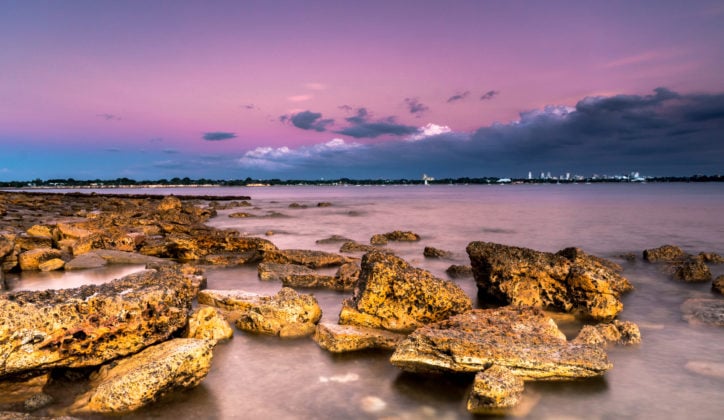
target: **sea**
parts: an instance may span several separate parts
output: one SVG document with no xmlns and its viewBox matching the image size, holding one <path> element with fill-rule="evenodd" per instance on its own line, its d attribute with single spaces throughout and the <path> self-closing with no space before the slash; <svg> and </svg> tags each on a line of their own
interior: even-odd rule
<svg viewBox="0 0 724 420">
<path fill-rule="evenodd" d="M 528 382 L 521 406 L 506 415 L 510 418 L 551 419 L 720 419 L 724 412 L 724 328 L 684 321 L 680 307 L 688 298 L 724 298 L 711 292 L 711 283 L 689 284 L 674 280 L 659 266 L 642 261 L 642 250 L 672 243 L 690 253 L 709 252 L 724 254 L 724 183 L 652 183 L 582 184 L 553 185 L 313 186 L 140 189 L 119 189 L 112 192 L 187 195 L 249 195 L 253 207 L 222 210 L 207 224 L 219 228 L 237 229 L 241 234 L 267 238 L 281 248 L 338 251 L 341 244 L 319 244 L 315 242 L 337 234 L 366 244 L 373 234 L 406 229 L 420 234 L 420 242 L 387 245 L 413 265 L 459 285 L 479 305 L 473 278 L 450 279 L 444 271 L 452 264 L 470 264 L 464 248 L 472 241 L 487 241 L 553 252 L 571 245 L 621 264 L 635 290 L 623 297 L 624 309 L 618 318 L 638 323 L 642 334 L 641 345 L 611 347 L 608 352 L 614 367 L 601 378 L 568 382 Z M 287 340 L 236 331 L 233 339 L 216 347 L 211 371 L 200 387 L 177 393 L 123 419 L 473 419 L 464 408 L 472 382 L 471 376 L 421 376 L 402 372 L 389 363 L 390 351 L 363 351 L 339 355 L 328 353 L 308 338 Z M 8 276 L 14 290 L 37 290 L 103 282 L 140 270 L 141 266 L 112 266 L 104 269 L 67 273 L 26 273 Z M 209 289 L 234 289 L 274 295 L 282 286 L 277 282 L 259 281 L 255 265 L 227 268 L 211 267 L 206 270 Z M 324 320 L 336 323 L 342 301 L 352 294 L 314 289 L 305 291 L 314 295 L 322 307 Z M 452 252 L 450 259 L 430 259 L 422 256 L 425 245 Z M 561 316 L 561 328 L 570 339 L 576 335 L 580 324 Z M 230 212 L 247 212 L 258 217 L 229 218 Z M 714 277 L 724 274 L 724 265 L 710 265 Z M 622 257 L 633 253 L 634 261 Z"/>
</svg>

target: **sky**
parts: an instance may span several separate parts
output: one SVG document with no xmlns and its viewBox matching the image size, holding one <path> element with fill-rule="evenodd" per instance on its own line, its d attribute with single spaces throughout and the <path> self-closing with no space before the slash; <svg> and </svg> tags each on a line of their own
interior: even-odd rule
<svg viewBox="0 0 724 420">
<path fill-rule="evenodd" d="M 129 178 L 143 180 L 179 177 L 221 179 L 420 178 L 423 173 L 436 177 L 524 177 L 531 173 L 622 174 L 636 171 L 649 176 L 724 174 L 724 2 L 716 1 L 588 1 L 384 0 L 348 1 L 280 0 L 210 1 L 0 0 L 0 180 Z"/>
</svg>

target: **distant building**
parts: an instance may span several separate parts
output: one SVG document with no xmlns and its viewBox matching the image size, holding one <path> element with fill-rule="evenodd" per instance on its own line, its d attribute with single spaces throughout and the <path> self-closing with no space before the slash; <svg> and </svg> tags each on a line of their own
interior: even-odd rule
<svg viewBox="0 0 724 420">
<path fill-rule="evenodd" d="M 532 178 L 532 173 L 530 170 L 528 173 L 528 180 L 531 180 Z"/>
</svg>

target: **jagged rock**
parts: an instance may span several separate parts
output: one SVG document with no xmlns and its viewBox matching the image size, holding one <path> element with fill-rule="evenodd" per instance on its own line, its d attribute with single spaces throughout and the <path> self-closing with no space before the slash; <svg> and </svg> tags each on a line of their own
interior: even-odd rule
<svg viewBox="0 0 724 420">
<path fill-rule="evenodd" d="M 473 273 L 471 265 L 452 265 L 446 269 L 446 273 L 452 278 L 464 278 L 473 277 Z"/>
<path fill-rule="evenodd" d="M 55 226 L 62 238 L 71 239 L 79 239 L 91 236 L 92 232 L 89 230 L 75 225 L 70 223 L 59 223 Z"/>
<path fill-rule="evenodd" d="M 431 258 L 450 258 L 452 255 L 452 253 L 448 251 L 443 250 L 428 246 L 426 246 L 423 251 L 423 253 L 424 257 Z"/>
<path fill-rule="evenodd" d="M 414 372 L 479 372 L 494 364 L 506 368 L 515 375 L 525 380 L 557 380 L 599 376 L 612 367 L 607 358 L 606 352 L 601 347 L 569 343 L 553 321 L 537 308 L 508 306 L 496 309 L 474 310 L 419 328 L 398 344 L 390 360 L 392 364 L 404 370 Z"/>
<path fill-rule="evenodd" d="M 158 205 L 157 210 L 161 212 L 175 211 L 179 211 L 183 209 L 183 204 L 180 199 L 172 195 L 164 197 Z"/>
<path fill-rule="evenodd" d="M 255 262 L 260 259 L 259 253 L 255 251 L 248 251 L 239 253 L 234 252 L 216 253 L 203 256 L 201 260 L 205 263 L 209 264 L 231 266 L 238 265 L 242 265 Z"/>
<path fill-rule="evenodd" d="M 66 262 L 59 258 L 55 258 L 50 260 L 40 263 L 38 267 L 40 271 L 46 272 L 51 271 L 58 270 L 64 267 L 65 263 Z"/>
<path fill-rule="evenodd" d="M 159 256 L 173 258 L 181 260 L 200 260 L 209 255 L 231 253 L 235 253 L 244 254 L 248 252 L 262 253 L 261 252 L 276 250 L 276 247 L 269 241 L 265 239 L 254 237 L 240 237 L 237 232 L 205 230 L 197 230 L 194 235 L 182 234 L 172 234 L 167 237 L 168 243 L 166 246 L 166 251 Z"/>
<path fill-rule="evenodd" d="M 21 403 L 42 392 L 44 388 L 50 380 L 50 373 L 46 372 L 39 373 L 31 371 L 26 373 L 0 379 L 0 405 L 5 404 Z"/>
<path fill-rule="evenodd" d="M 691 256 L 686 258 L 683 262 L 677 264 L 673 267 L 674 273 L 673 272 L 675 278 L 687 282 L 707 282 L 712 280 L 712 275 L 708 267 L 705 262 L 703 257 L 699 256 Z"/>
<path fill-rule="evenodd" d="M 53 239 L 53 232 L 51 227 L 46 225 L 34 225 L 25 232 L 31 236 L 40 237 L 49 239 Z"/>
<path fill-rule="evenodd" d="M 716 253 L 710 252 L 700 252 L 699 255 L 705 263 L 714 264 L 724 264 L 724 257 Z"/>
<path fill-rule="evenodd" d="M 638 326 L 634 322 L 614 320 L 612 323 L 603 323 L 595 325 L 585 325 L 580 331 L 578 335 L 573 341 L 575 343 L 604 346 L 610 343 L 625 345 L 641 344 L 641 334 Z"/>
<path fill-rule="evenodd" d="M 225 340 L 233 338 L 233 330 L 218 309 L 207 306 L 196 309 L 190 317 L 188 328 L 183 337 L 210 340 Z"/>
<path fill-rule="evenodd" d="M 360 266 L 355 263 L 347 263 L 340 266 L 335 275 L 335 290 L 343 290 L 341 291 L 353 290 L 358 282 L 361 270 Z"/>
<path fill-rule="evenodd" d="M 15 247 L 14 238 L 12 239 L 0 234 L 0 260 L 10 253 L 12 253 Z"/>
<path fill-rule="evenodd" d="M 524 388 L 524 381 L 506 368 L 498 365 L 493 365 L 487 369 L 476 374 L 472 390 L 467 401 L 467 410 L 474 414 L 504 414 L 504 410 L 510 408 L 515 407 L 520 401 Z"/>
<path fill-rule="evenodd" d="M 52 290 L 32 292 L 23 291 L 0 294 L 0 318 L 4 321 L 0 325 L 0 377 L 39 368 L 95 366 L 112 359 L 136 352 L 147 346 L 166 339 L 186 325 L 194 291 L 190 280 L 180 269 L 169 268 L 158 270 L 148 270 L 126 276 L 101 285 L 90 285 L 72 289 Z"/>
<path fill-rule="evenodd" d="M 370 239 L 370 243 L 373 245 L 384 245 L 388 243 L 388 241 L 400 241 L 413 242 L 418 241 L 421 239 L 419 235 L 413 232 L 409 231 L 401 231 L 397 230 L 395 231 L 389 232 L 382 234 L 377 234 L 373 235 Z"/>
<path fill-rule="evenodd" d="M 220 308 L 227 311 L 234 312 L 237 319 L 235 325 L 241 330 L 283 337 L 299 337 L 312 334 L 322 314 L 321 309 L 313 295 L 301 295 L 292 289 L 284 287 L 275 296 L 267 296 L 236 290 L 203 290 L 198 295 L 198 303 Z"/>
<path fill-rule="evenodd" d="M 679 247 L 672 245 L 663 245 L 663 246 L 656 248 L 644 250 L 643 255 L 644 260 L 650 262 L 675 262 L 683 259 L 686 257 L 686 253 Z"/>
<path fill-rule="evenodd" d="M 712 286 L 712 290 L 720 294 L 724 294 L 724 275 L 720 275 L 713 281 Z"/>
<path fill-rule="evenodd" d="M 720 327 L 724 326 L 724 300 L 720 299 L 690 298 L 685 301 L 681 307 L 684 319 L 693 324 L 702 323 Z"/>
<path fill-rule="evenodd" d="M 532 306 L 568 312 L 574 312 L 584 317 L 600 321 L 611 320 L 624 308 L 619 298 L 621 294 L 633 289 L 630 283 L 620 275 L 620 266 L 597 257 L 591 256 L 576 248 L 567 248 L 554 254 L 529 249 L 484 242 L 471 242 L 466 248 L 471 260 L 473 272 L 480 296 L 501 302 L 521 306 Z"/>
<path fill-rule="evenodd" d="M 376 349 L 393 350 L 399 341 L 405 338 L 405 335 L 384 330 L 350 325 L 341 325 L 323 322 L 318 324 L 313 339 L 319 346 L 328 351 L 335 353 L 339 353 L 355 351 L 365 349 Z"/>
<path fill-rule="evenodd" d="M 109 263 L 106 260 L 94 252 L 88 252 L 78 256 L 74 258 L 70 261 L 65 264 L 64 269 L 68 271 L 74 270 L 103 267 Z"/>
<path fill-rule="evenodd" d="M 407 332 L 426 324 L 444 319 L 452 315 L 468 311 L 472 306 L 471 300 L 464 291 L 452 282 L 437 278 L 427 271 L 411 266 L 401 258 L 387 254 L 375 252 L 366 254 L 363 258 L 359 280 L 353 297 L 344 301 L 340 315 L 340 324 L 345 324 L 387 329 L 394 331 Z"/>
<path fill-rule="evenodd" d="M 327 244 L 342 243 L 352 241 L 351 239 L 338 235 L 332 235 L 332 236 L 322 239 L 315 241 L 318 244 Z"/>
<path fill-rule="evenodd" d="M 39 248 L 26 251 L 19 254 L 19 263 L 21 270 L 26 271 L 35 270 L 39 270 L 40 263 L 41 264 L 52 259 L 61 258 L 61 253 L 59 250 L 50 248 Z"/>
<path fill-rule="evenodd" d="M 371 245 L 361 244 L 354 241 L 346 241 L 340 248 L 340 252 L 346 253 L 363 252 L 361 253 L 374 252 L 383 252 L 392 253 L 392 251 L 374 246 Z"/>
<path fill-rule="evenodd" d="M 19 248 L 20 252 L 24 251 L 40 249 L 53 248 L 53 241 L 51 238 L 31 236 L 24 233 L 19 235 L 15 239 L 15 245 Z"/>
<path fill-rule="evenodd" d="M 105 365 L 91 378 L 91 390 L 78 398 L 70 409 L 71 414 L 93 413 L 114 414 L 129 413 L 157 400 L 164 395 L 173 391 L 195 387 L 206 377 L 210 368 L 215 342 L 210 340 L 188 339 L 178 338 L 149 347 L 137 354 Z"/>
<path fill-rule="evenodd" d="M 295 249 L 287 249 L 283 250 L 273 249 L 263 251 L 263 261 L 284 264 L 293 264 L 302 265 L 311 268 L 316 268 L 341 265 L 350 261 L 350 259 L 341 255 L 322 251 Z"/>
</svg>

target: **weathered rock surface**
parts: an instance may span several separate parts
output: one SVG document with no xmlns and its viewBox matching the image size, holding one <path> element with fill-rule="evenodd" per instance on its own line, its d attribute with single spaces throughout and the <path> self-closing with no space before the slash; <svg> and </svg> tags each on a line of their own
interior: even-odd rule
<svg viewBox="0 0 724 420">
<path fill-rule="evenodd" d="M 383 252 L 392 253 L 392 250 L 389 250 L 375 246 L 371 245 L 363 244 L 353 241 L 346 241 L 340 248 L 340 252 L 347 253 L 354 253 L 359 252 L 363 253 L 372 252 Z"/>
<path fill-rule="evenodd" d="M 471 265 L 452 265 L 446 269 L 446 273 L 452 278 L 464 278 L 473 277 L 473 273 Z"/>
<path fill-rule="evenodd" d="M 724 256 L 722 256 L 716 253 L 712 252 L 700 252 L 699 255 L 705 263 L 714 264 L 724 264 Z"/>
<path fill-rule="evenodd" d="M 195 387 L 205 378 L 210 368 L 215 342 L 210 340 L 186 339 L 174 339 L 148 348 L 133 356 L 112 362 L 102 367 L 92 378 L 90 391 L 78 398 L 70 409 L 71 413 L 90 413 L 119 414 L 131 412 L 157 400 L 164 395 L 172 391 Z"/>
<path fill-rule="evenodd" d="M 467 410 L 474 414 L 503 414 L 505 409 L 515 407 L 520 401 L 524 388 L 524 381 L 520 378 L 512 373 L 509 369 L 497 365 L 493 365 L 484 371 L 478 372 L 475 377 L 472 390 L 467 401 Z"/>
<path fill-rule="evenodd" d="M 220 308 L 227 311 L 234 312 L 237 319 L 235 324 L 237 328 L 246 331 L 291 338 L 304 336 L 313 334 L 322 312 L 315 298 L 310 295 L 301 295 L 292 289 L 284 287 L 275 296 L 267 296 L 236 290 L 205 290 L 200 292 L 198 296 L 199 303 Z"/>
<path fill-rule="evenodd" d="M 108 264 L 107 260 L 103 258 L 97 254 L 93 252 L 88 252 L 78 256 L 74 258 L 70 261 L 65 264 L 64 269 L 69 271 L 74 270 L 103 267 Z"/>
<path fill-rule="evenodd" d="M 610 343 L 625 345 L 641 344 L 641 334 L 638 326 L 632 322 L 615 320 L 609 323 L 602 323 L 594 325 L 585 325 L 573 341 L 575 343 L 604 346 Z"/>
<path fill-rule="evenodd" d="M 693 324 L 707 324 L 720 327 L 724 326 L 724 300 L 720 299 L 692 298 L 686 300 L 681 307 L 684 319 Z"/>
<path fill-rule="evenodd" d="M 196 309 L 190 317 L 187 330 L 183 337 L 190 338 L 219 341 L 220 340 L 227 340 L 233 338 L 233 330 L 218 309 L 213 307 L 205 306 Z"/>
<path fill-rule="evenodd" d="M 435 322 L 466 311 L 472 307 L 471 301 L 464 291 L 452 282 L 437 278 L 427 271 L 413 267 L 399 257 L 382 253 L 368 253 L 363 257 L 359 280 L 353 297 L 344 301 L 340 315 L 340 324 L 356 325 L 402 332 L 408 332 L 428 323 Z"/>
<path fill-rule="evenodd" d="M 672 267 L 674 277 L 679 280 L 682 280 L 686 282 L 708 282 L 712 280 L 712 275 L 708 267 L 705 262 L 703 257 L 699 256 L 690 256 Z"/>
<path fill-rule="evenodd" d="M 132 252 L 113 250 L 97 249 L 92 252 L 106 260 L 108 264 L 145 264 L 161 262 L 166 260 L 155 257 Z"/>
<path fill-rule="evenodd" d="M 228 215 L 229 218 L 245 218 L 256 217 L 256 215 L 250 213 L 244 212 L 236 212 Z"/>
<path fill-rule="evenodd" d="M 399 341 L 405 338 L 405 335 L 384 330 L 350 325 L 342 325 L 323 322 L 318 324 L 313 339 L 325 350 L 335 353 L 339 353 L 355 351 L 366 349 L 376 349 L 393 350 Z"/>
<path fill-rule="evenodd" d="M 359 274 L 359 267 L 353 263 L 346 263 L 339 268 L 335 276 L 320 274 L 314 270 L 301 265 L 293 264 L 265 263 L 258 264 L 258 275 L 261 280 L 280 280 L 285 287 L 298 288 L 324 288 L 332 290 L 344 291 L 353 289 L 357 281 Z"/>
<path fill-rule="evenodd" d="M 91 285 L 73 289 L 53 290 L 34 292 L 24 291 L 0 294 L 0 317 L 3 321 L 0 325 L 0 377 L 24 371 L 60 367 L 81 367 L 98 365 L 112 359 L 134 353 L 149 345 L 169 338 L 173 333 L 186 325 L 194 291 L 190 280 L 179 269 L 170 268 L 162 270 L 148 270 L 130 275 L 101 285 Z"/>
<path fill-rule="evenodd" d="M 597 346 L 569 343 L 553 321 L 536 308 L 510 306 L 496 309 L 475 310 L 417 329 L 398 345 L 391 359 L 392 364 L 406 371 L 419 372 L 479 372 L 493 365 L 507 368 L 515 375 L 525 380 L 557 380 L 599 376 L 612 367 L 607 358 L 605 350 Z"/>
<path fill-rule="evenodd" d="M 44 388 L 50 380 L 50 373 L 46 373 L 28 372 L 28 373 L 0 379 L 0 404 L 6 404 L 21 403 L 42 392 Z"/>
<path fill-rule="evenodd" d="M 388 243 L 388 241 L 400 241 L 415 242 L 421 239 L 419 235 L 413 232 L 409 231 L 404 231 L 394 230 L 396 231 L 389 232 L 382 234 L 376 234 L 371 237 L 370 242 L 373 245 L 383 245 Z"/>
<path fill-rule="evenodd" d="M 664 245 L 657 248 L 643 250 L 643 256 L 644 260 L 650 262 L 675 262 L 683 259 L 686 257 L 686 253 L 679 247 L 672 245 Z"/>
<path fill-rule="evenodd" d="M 48 260 L 39 264 L 38 269 L 41 271 L 46 272 L 51 271 L 58 270 L 64 267 L 65 263 L 66 262 L 59 258 L 53 258 L 55 259 Z"/>
<path fill-rule="evenodd" d="M 724 294 L 724 275 L 720 275 L 713 281 L 712 286 L 712 290 L 717 293 L 722 294 Z M 1 283 L 0 286 L 1 288 Z"/>
<path fill-rule="evenodd" d="M 281 250 L 275 249 L 272 249 L 263 251 L 263 262 L 270 262 L 284 264 L 293 264 L 302 265 L 311 268 L 318 268 L 332 266 L 338 266 L 351 261 L 349 258 L 338 254 L 321 251 L 310 250 L 292 249 Z"/>
<path fill-rule="evenodd" d="M 19 263 L 21 270 L 25 271 L 32 270 L 40 270 L 39 265 L 53 259 L 61 259 L 61 253 L 59 250 L 50 248 L 38 248 L 22 252 L 19 256 Z"/>
<path fill-rule="evenodd" d="M 466 248 L 471 260 L 473 272 L 480 296 L 500 302 L 521 306 L 532 306 L 568 312 L 574 312 L 584 317 L 600 321 L 613 319 L 624 307 L 619 299 L 621 294 L 634 288 L 620 273 L 621 267 L 613 263 L 587 254 L 576 248 L 567 248 L 555 254 L 529 249 L 484 242 L 471 242 Z"/>
<path fill-rule="evenodd" d="M 424 257 L 429 258 L 448 258 L 452 257 L 452 252 L 428 246 L 426 246 L 423 251 Z"/>
<path fill-rule="evenodd" d="M 351 241 L 353 240 L 346 237 L 338 235 L 333 235 L 323 239 L 316 240 L 315 243 L 320 244 L 329 244 L 342 243 Z"/>
</svg>

